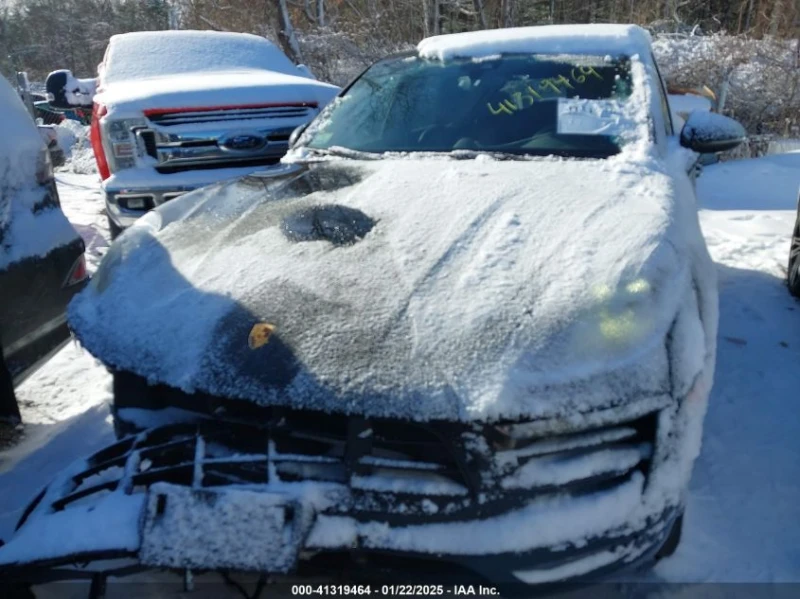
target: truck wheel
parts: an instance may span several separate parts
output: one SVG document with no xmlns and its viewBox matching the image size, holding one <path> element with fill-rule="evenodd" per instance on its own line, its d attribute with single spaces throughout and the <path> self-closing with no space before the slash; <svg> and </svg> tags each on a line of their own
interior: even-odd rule
<svg viewBox="0 0 800 599">
<path fill-rule="evenodd" d="M 660 560 L 664 558 L 672 556 L 678 548 L 682 536 L 683 514 L 682 512 L 675 520 L 664 543 L 656 554 L 656 560 Z"/>
<path fill-rule="evenodd" d="M 111 241 L 115 240 L 124 230 L 118 226 L 111 218 L 107 216 L 107 218 Z"/>
</svg>

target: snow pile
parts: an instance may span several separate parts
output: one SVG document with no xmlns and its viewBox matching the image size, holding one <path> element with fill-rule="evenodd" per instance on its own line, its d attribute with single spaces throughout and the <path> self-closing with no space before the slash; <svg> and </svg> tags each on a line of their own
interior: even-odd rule
<svg viewBox="0 0 800 599">
<path fill-rule="evenodd" d="M 800 189 L 800 151 L 720 164 L 711 169 L 706 169 L 698 180 L 698 191 L 704 199 L 704 207 L 713 210 L 783 210 L 795 207 Z M 788 258 L 788 243 L 785 251 Z M 791 233 L 791 227 L 785 233 Z"/>
<path fill-rule="evenodd" d="M 97 166 L 89 137 L 90 127 L 82 125 L 75 120 L 65 119 L 57 128 L 59 143 L 66 155 L 67 161 L 58 171 L 63 172 L 69 172 L 79 174 L 97 174 Z"/>
</svg>

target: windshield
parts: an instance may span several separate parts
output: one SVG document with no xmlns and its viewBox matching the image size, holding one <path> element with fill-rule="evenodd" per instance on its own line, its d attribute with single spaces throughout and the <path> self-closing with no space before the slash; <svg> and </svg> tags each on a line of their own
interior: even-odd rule
<svg viewBox="0 0 800 599">
<path fill-rule="evenodd" d="M 525 155 L 557 155 L 587 157 L 606 157 L 617 153 L 634 131 L 627 100 L 632 92 L 629 59 L 581 55 L 499 55 L 486 59 L 427 60 L 417 57 L 393 58 L 376 64 L 363 74 L 328 112 L 310 135 L 307 147 L 321 149 L 338 147 L 367 152 L 447 152 L 467 150 Z"/>
</svg>

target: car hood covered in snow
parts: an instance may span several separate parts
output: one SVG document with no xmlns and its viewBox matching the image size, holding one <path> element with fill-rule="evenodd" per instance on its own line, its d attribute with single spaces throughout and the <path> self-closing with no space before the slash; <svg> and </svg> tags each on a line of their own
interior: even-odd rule
<svg viewBox="0 0 800 599">
<path fill-rule="evenodd" d="M 200 190 L 170 202 L 141 220 L 113 245 L 90 286 L 70 306 L 70 322 L 81 343 L 106 364 L 179 388 L 258 403 L 410 419 L 491 420 L 562 416 L 639 401 L 662 401 L 673 391 L 667 337 L 691 286 L 691 255 L 701 238 L 691 197 L 678 201 L 672 178 L 655 168 L 616 157 L 606 160 L 495 160 L 482 155 L 475 160 L 436 159 L 333 160 L 286 166 L 280 176 L 254 176 Z M 689 369 L 694 376 L 703 368 L 704 348 Z"/>
</svg>

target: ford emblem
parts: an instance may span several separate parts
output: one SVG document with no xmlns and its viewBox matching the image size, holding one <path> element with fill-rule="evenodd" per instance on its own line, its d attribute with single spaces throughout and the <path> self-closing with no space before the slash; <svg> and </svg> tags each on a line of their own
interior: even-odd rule
<svg viewBox="0 0 800 599">
<path fill-rule="evenodd" d="M 236 133 L 222 137 L 217 144 L 224 150 L 231 151 L 253 151 L 262 148 L 266 143 L 265 137 L 256 134 L 248 133 Z"/>
</svg>

